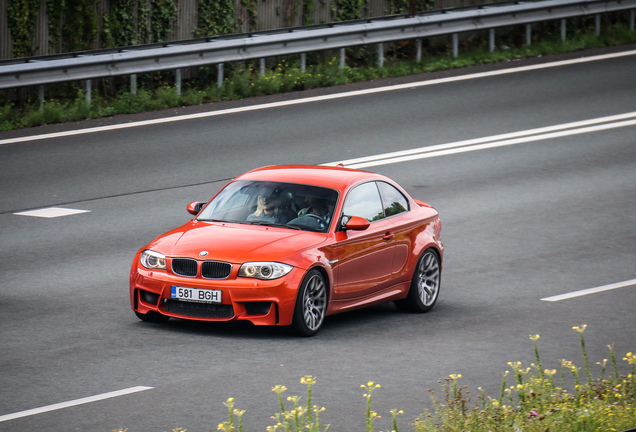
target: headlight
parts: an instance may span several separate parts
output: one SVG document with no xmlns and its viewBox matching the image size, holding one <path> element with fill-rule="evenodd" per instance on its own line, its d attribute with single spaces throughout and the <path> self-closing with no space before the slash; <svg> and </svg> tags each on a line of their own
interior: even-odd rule
<svg viewBox="0 0 636 432">
<path fill-rule="evenodd" d="M 266 280 L 277 279 L 289 273 L 294 267 L 285 264 L 273 262 L 250 262 L 248 263 L 244 263 L 241 267 L 238 275 L 242 277 L 254 278 Z"/>
<path fill-rule="evenodd" d="M 164 255 L 154 251 L 150 250 L 146 250 L 141 253 L 140 261 L 143 266 L 149 269 L 166 269 L 166 259 Z"/>
</svg>

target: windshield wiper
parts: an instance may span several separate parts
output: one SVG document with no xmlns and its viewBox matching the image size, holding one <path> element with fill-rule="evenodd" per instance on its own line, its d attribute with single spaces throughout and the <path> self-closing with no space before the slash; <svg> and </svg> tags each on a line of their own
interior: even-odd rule
<svg viewBox="0 0 636 432">
<path fill-rule="evenodd" d="M 229 223 L 234 223 L 238 224 L 253 223 L 250 221 L 240 220 L 236 220 L 216 219 L 212 218 L 210 219 L 197 219 L 197 221 L 209 222 L 218 223 L 224 223 L 222 224 Z"/>
<path fill-rule="evenodd" d="M 244 221 L 240 223 L 244 223 L 265 226 L 288 228 L 299 230 L 301 230 L 301 228 L 281 223 L 272 222 L 264 221 Z"/>
</svg>

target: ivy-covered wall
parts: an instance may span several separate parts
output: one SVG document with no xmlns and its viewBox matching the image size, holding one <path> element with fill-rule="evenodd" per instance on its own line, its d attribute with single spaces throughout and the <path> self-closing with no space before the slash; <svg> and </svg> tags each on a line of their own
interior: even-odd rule
<svg viewBox="0 0 636 432">
<path fill-rule="evenodd" d="M 1 0 L 0 5 L 0 42 L 0 60 L 15 58 L 115 47 L 254 31 L 364 18 L 409 12 L 412 4 L 417 11 L 492 2 L 494 0 Z"/>
<path fill-rule="evenodd" d="M 40 4 L 40 0 L 9 0 L 7 4 L 7 22 L 11 37 L 13 41 L 13 57 L 19 57 L 29 56 L 33 55 L 36 26 L 36 21 Z"/>
<path fill-rule="evenodd" d="M 177 12 L 177 0 L 110 0 L 108 4 L 108 11 L 102 16 L 101 27 L 101 48 L 126 46 L 165 41 L 171 32 Z M 83 0 L 92 2 L 96 0 Z"/>
</svg>

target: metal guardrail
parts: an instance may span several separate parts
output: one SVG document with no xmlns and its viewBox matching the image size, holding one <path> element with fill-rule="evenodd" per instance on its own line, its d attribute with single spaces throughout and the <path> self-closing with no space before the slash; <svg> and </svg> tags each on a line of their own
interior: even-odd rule
<svg viewBox="0 0 636 432">
<path fill-rule="evenodd" d="M 379 64 L 383 60 L 382 43 L 444 35 L 455 35 L 453 53 L 457 55 L 457 34 L 470 31 L 490 29 L 491 49 L 494 45 L 494 28 L 526 24 L 526 40 L 529 45 L 530 24 L 550 20 L 562 20 L 562 38 L 565 38 L 565 19 L 596 14 L 597 35 L 600 30 L 600 14 L 630 9 L 630 29 L 634 29 L 634 11 L 636 7 L 636 0 L 545 0 L 533 2 L 499 3 L 467 8 L 432 11 L 415 17 L 401 16 L 330 24 L 240 35 L 175 42 L 168 44 L 121 48 L 117 50 L 101 50 L 70 54 L 65 57 L 60 55 L 9 61 L 0 62 L 0 89 L 47 84 L 69 81 L 83 80 L 166 70 L 177 70 L 178 80 L 181 68 L 218 64 L 222 76 L 222 63 L 248 60 L 371 44 L 379 44 Z M 341 64 L 345 59 L 341 53 Z"/>
</svg>

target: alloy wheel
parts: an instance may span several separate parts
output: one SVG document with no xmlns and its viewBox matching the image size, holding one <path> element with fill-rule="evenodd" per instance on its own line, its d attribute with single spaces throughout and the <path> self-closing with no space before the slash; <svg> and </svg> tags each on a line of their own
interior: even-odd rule
<svg viewBox="0 0 636 432">
<path fill-rule="evenodd" d="M 304 322 L 310 331 L 315 331 L 319 329 L 324 319 L 326 306 L 326 286 L 324 280 L 320 274 L 316 273 L 308 280 L 304 292 L 302 302 Z"/>
<path fill-rule="evenodd" d="M 431 251 L 427 251 L 419 263 L 417 274 L 417 285 L 419 297 L 423 305 L 426 307 L 430 306 L 435 303 L 437 297 L 440 284 L 440 264 L 437 255 Z"/>
</svg>

